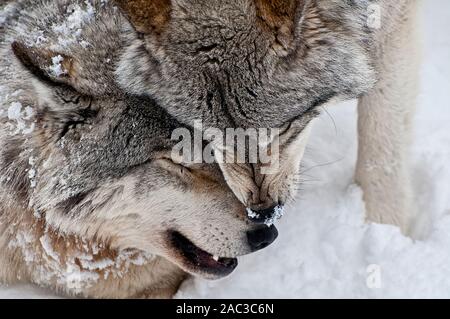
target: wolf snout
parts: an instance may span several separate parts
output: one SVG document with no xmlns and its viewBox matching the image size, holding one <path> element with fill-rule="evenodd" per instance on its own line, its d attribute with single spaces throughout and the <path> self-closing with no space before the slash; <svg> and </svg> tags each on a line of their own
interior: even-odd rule
<svg viewBox="0 0 450 319">
<path fill-rule="evenodd" d="M 256 229 L 247 232 L 247 236 L 248 242 L 253 252 L 260 250 L 265 248 L 275 241 L 278 236 L 278 232 L 275 226 L 271 225 L 273 226 L 268 227 L 266 226 L 262 226 Z"/>
</svg>

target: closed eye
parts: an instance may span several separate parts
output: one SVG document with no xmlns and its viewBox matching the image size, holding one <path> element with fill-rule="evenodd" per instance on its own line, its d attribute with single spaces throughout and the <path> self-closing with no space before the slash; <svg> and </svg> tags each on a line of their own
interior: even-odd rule
<svg viewBox="0 0 450 319">
<path fill-rule="evenodd" d="M 174 162 L 171 158 L 167 158 L 156 159 L 155 163 L 163 169 L 173 175 L 177 177 L 185 180 L 186 179 L 192 177 L 192 173 L 191 169 L 181 164 Z"/>
<path fill-rule="evenodd" d="M 307 107 L 305 112 L 300 115 L 293 118 L 287 121 L 285 125 L 280 128 L 280 136 L 284 135 L 293 130 L 294 128 L 298 130 L 299 128 L 303 129 L 311 120 L 320 115 L 320 113 L 317 108 L 329 102 L 332 98 L 336 96 L 336 93 L 332 92 L 322 95 L 311 102 L 309 107 Z"/>
</svg>

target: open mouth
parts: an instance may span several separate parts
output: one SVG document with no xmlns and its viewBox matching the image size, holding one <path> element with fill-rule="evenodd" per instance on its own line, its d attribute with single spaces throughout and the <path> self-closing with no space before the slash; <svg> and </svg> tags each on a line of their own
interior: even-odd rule
<svg viewBox="0 0 450 319">
<path fill-rule="evenodd" d="M 184 265 L 189 271 L 196 273 L 202 273 L 212 277 L 224 277 L 232 273 L 238 264 L 237 258 L 224 258 L 213 255 L 199 248 L 179 232 L 174 231 L 170 233 L 170 240 L 173 246 L 179 253 L 182 256 Z"/>
</svg>

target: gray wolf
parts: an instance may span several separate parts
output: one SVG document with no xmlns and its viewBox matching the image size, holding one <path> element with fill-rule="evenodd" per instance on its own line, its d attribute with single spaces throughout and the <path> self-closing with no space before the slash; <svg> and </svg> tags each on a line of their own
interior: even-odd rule
<svg viewBox="0 0 450 319">
<path fill-rule="evenodd" d="M 205 125 L 225 129 L 230 127 L 245 128 L 278 128 L 280 132 L 279 171 L 275 174 L 263 174 L 259 163 L 230 163 L 220 164 L 227 183 L 242 203 L 256 215 L 271 216 L 294 197 L 299 179 L 299 168 L 313 121 L 323 107 L 340 100 L 359 98 L 359 152 L 355 181 L 363 188 L 368 221 L 397 225 L 407 234 L 412 209 L 408 148 L 411 140 L 411 125 L 417 89 L 417 68 L 418 64 L 417 43 L 417 0 L 364 0 L 358 1 L 324 0 L 160 0 L 156 1 L 136 0 L 116 0 L 117 4 L 128 18 L 139 36 L 123 55 L 117 73 L 121 85 L 126 91 L 150 96 L 181 123 L 192 126 L 195 121 L 202 120 Z M 370 23 L 378 19 L 379 23 Z"/>
<path fill-rule="evenodd" d="M 276 228 L 263 226 L 248 220 L 244 206 L 228 187 L 217 164 L 175 164 L 170 155 L 174 143 L 171 139 L 172 130 L 183 125 L 150 98 L 126 93 L 116 83 L 116 66 L 124 53 L 138 38 L 132 27 L 115 7 L 104 1 L 68 1 L 27 0 L 10 2 L 0 30 L 0 279 L 4 283 L 32 282 L 70 295 L 101 298 L 171 297 L 188 273 L 214 280 L 227 275 L 237 267 L 236 257 L 264 248 L 276 239 Z"/>
</svg>

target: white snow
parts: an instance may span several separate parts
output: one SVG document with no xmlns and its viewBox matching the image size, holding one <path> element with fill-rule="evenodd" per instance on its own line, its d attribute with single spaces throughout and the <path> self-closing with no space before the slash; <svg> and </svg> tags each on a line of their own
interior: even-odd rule
<svg viewBox="0 0 450 319">
<path fill-rule="evenodd" d="M 93 261 L 92 258 L 84 258 L 80 260 L 82 265 L 84 269 L 91 270 L 103 270 L 114 265 L 114 261 L 110 259 L 105 259 L 98 261 Z"/>
<path fill-rule="evenodd" d="M 29 160 L 28 162 L 30 166 L 34 167 L 34 166 L 36 163 L 36 157 L 35 159 L 32 155 L 30 158 L 29 156 Z"/>
<path fill-rule="evenodd" d="M 59 33 L 58 43 L 63 47 L 70 45 L 72 43 L 79 41 L 82 31 L 82 27 L 93 19 L 95 15 L 95 10 L 92 4 L 89 0 L 85 0 L 83 6 L 76 4 L 68 6 L 67 11 L 67 17 L 62 24 L 54 24 L 53 29 L 58 35 Z"/>
<path fill-rule="evenodd" d="M 18 102 L 12 102 L 8 110 L 8 118 L 11 120 L 18 120 L 21 118 L 22 108 L 22 104 Z"/>
<path fill-rule="evenodd" d="M 50 71 L 53 76 L 58 77 L 67 73 L 67 71 L 63 69 L 62 63 L 64 60 L 64 58 L 60 55 L 56 55 L 58 56 L 52 57 L 52 63 L 53 63 L 49 68 Z"/>
<path fill-rule="evenodd" d="M 30 169 L 28 173 L 28 175 L 30 182 L 30 186 L 33 188 L 35 188 L 37 184 L 37 182 L 35 178 L 37 174 L 36 167 L 35 169 L 36 159 L 32 156 L 30 157 L 29 158 L 29 164 L 31 168 Z M 36 212 L 37 216 L 39 216 L 38 212 Z"/>
<path fill-rule="evenodd" d="M 51 240 L 48 234 L 46 234 L 40 238 L 40 242 L 46 254 L 50 257 L 55 261 L 60 262 L 60 258 L 58 254 L 54 250 L 52 246 Z"/>
<path fill-rule="evenodd" d="M 30 120 L 33 116 L 34 115 L 34 111 L 32 107 L 28 106 L 26 106 L 25 109 L 25 115 L 24 119 L 26 120 Z"/>
<path fill-rule="evenodd" d="M 17 134 L 21 132 L 26 135 L 32 133 L 34 129 L 35 125 L 34 123 L 26 123 L 32 119 L 34 113 L 33 109 L 29 106 L 23 108 L 23 105 L 19 102 L 12 102 L 9 107 L 7 111 L 7 116 L 11 123 L 11 128 L 15 131 L 11 134 Z M 10 96 L 17 96 L 21 91 L 16 91 Z"/>
<path fill-rule="evenodd" d="M 269 227 L 273 225 L 279 220 L 283 217 L 285 211 L 284 207 L 280 206 L 276 206 L 278 207 L 275 207 L 274 213 L 270 218 L 266 218 L 264 222 L 264 224 L 268 226 Z M 249 208 L 247 208 L 247 216 L 252 219 L 258 219 L 262 216 L 260 214 Z"/>
<path fill-rule="evenodd" d="M 247 215 L 249 218 L 256 219 L 260 217 L 260 214 L 257 213 L 253 210 L 249 208 L 247 208 Z"/>
<path fill-rule="evenodd" d="M 404 237 L 396 227 L 364 223 L 364 209 L 361 190 L 352 184 L 352 180 L 356 157 L 356 110 L 354 101 L 328 109 L 336 124 L 325 113 L 318 121 L 309 144 L 304 164 L 304 176 L 306 180 L 293 207 L 288 208 L 284 217 L 276 224 L 281 235 L 273 245 L 258 253 L 240 258 L 240 265 L 230 277 L 216 282 L 199 279 L 188 280 L 177 294 L 177 298 L 282 298 L 346 297 L 369 298 L 403 297 L 408 298 L 450 298 L 450 125 L 450 37 L 448 37 L 450 4 L 448 0 L 424 1 L 425 31 L 424 67 L 422 73 L 422 88 L 416 120 L 416 126 L 412 160 L 414 174 L 413 178 L 416 194 L 415 199 L 418 213 L 414 225 L 414 239 Z M 48 290 L 22 285 L 0 288 L 0 297 L 13 298 L 52 297 Z"/>
<path fill-rule="evenodd" d="M 88 288 L 93 284 L 99 280 L 100 276 L 98 273 L 90 271 L 85 271 L 81 270 L 79 266 L 74 263 L 68 263 L 66 270 L 66 274 L 63 280 L 59 281 L 60 283 L 65 284 L 68 288 L 73 290 L 78 293 L 82 291 L 83 289 Z"/>
<path fill-rule="evenodd" d="M 29 263 L 34 261 L 36 257 L 34 251 L 30 250 L 32 249 L 27 249 L 33 242 L 34 241 L 34 237 L 29 233 L 24 231 L 19 231 L 16 235 L 14 239 L 9 243 L 8 247 L 11 248 L 20 248 L 24 254 L 24 258 L 26 263 Z"/>
<path fill-rule="evenodd" d="M 36 170 L 32 169 L 29 171 L 30 187 L 32 188 L 36 188 L 37 184 L 36 180 L 35 179 L 36 174 Z M 35 212 L 34 216 L 36 217 L 38 216 L 42 216 L 37 212 Z"/>
<path fill-rule="evenodd" d="M 35 38 L 34 43 L 32 42 L 28 45 L 39 46 L 43 45 L 48 42 L 48 38 L 45 36 L 44 31 L 37 28 L 36 28 L 33 33 L 33 34 Z"/>
<path fill-rule="evenodd" d="M 283 217 L 285 212 L 284 207 L 280 206 L 276 206 L 275 209 L 274 213 L 272 217 L 266 219 L 264 223 L 269 227 L 273 225 Z"/>
</svg>

